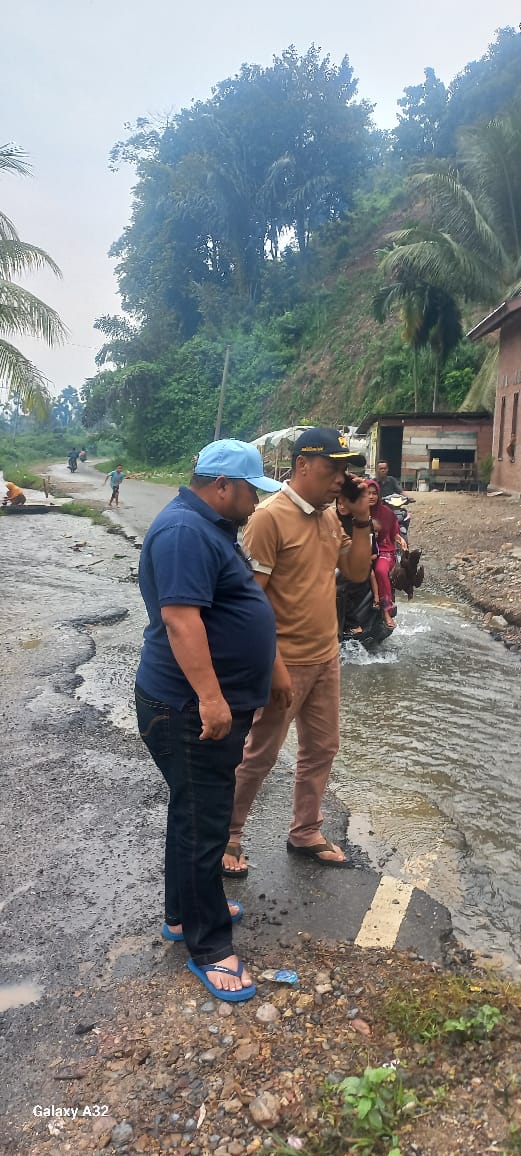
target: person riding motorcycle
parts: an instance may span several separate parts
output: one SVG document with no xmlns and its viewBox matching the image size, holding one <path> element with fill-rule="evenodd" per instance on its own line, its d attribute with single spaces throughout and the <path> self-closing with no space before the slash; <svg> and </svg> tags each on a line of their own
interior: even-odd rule
<svg viewBox="0 0 521 1156">
<path fill-rule="evenodd" d="M 73 447 L 68 456 L 68 467 L 71 472 L 75 472 L 77 468 L 77 461 L 79 456 L 79 452 Z"/>
<path fill-rule="evenodd" d="M 337 609 L 339 641 L 357 641 L 367 648 L 384 641 L 392 633 L 392 629 L 385 625 L 381 611 L 375 575 L 373 570 L 371 576 L 362 583 L 350 582 L 337 573 Z M 346 534 L 351 537 L 352 517 L 349 513 L 342 492 L 337 499 L 336 510 L 340 522 Z M 376 559 L 378 551 L 375 534 L 373 533 L 372 555 Z"/>
<path fill-rule="evenodd" d="M 395 514 L 381 499 L 379 484 L 372 479 L 368 484 L 370 515 L 377 529 L 378 558 L 375 565 L 375 569 L 384 621 L 386 626 L 392 630 L 396 625 L 394 618 L 394 597 L 390 578 L 390 574 L 396 562 L 396 551 L 398 546 L 403 551 L 407 551 L 407 543 L 401 533 L 399 524 Z"/>
<path fill-rule="evenodd" d="M 411 499 L 403 493 L 396 492 L 385 497 L 382 495 L 382 502 L 391 509 L 397 520 L 400 528 L 400 535 L 407 541 L 411 519 L 411 515 L 407 507 Z"/>
<path fill-rule="evenodd" d="M 383 501 L 390 496 L 396 494 L 405 497 L 405 493 L 400 481 L 389 473 L 389 463 L 384 459 L 377 461 L 375 480 L 379 483 L 381 497 Z M 415 498 L 409 497 L 408 501 L 414 502 Z"/>
</svg>

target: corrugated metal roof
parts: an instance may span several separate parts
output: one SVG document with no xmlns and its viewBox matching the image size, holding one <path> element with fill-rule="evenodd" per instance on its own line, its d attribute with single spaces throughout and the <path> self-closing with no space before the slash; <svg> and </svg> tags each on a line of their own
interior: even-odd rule
<svg viewBox="0 0 521 1156">
<path fill-rule="evenodd" d="M 376 423 L 382 424 L 391 420 L 395 421 L 399 420 L 404 424 L 421 424 L 437 425 L 440 421 L 453 420 L 463 425 L 487 418 L 492 422 L 492 417 L 488 411 L 482 410 L 475 412 L 462 412 L 456 411 L 431 413 L 405 413 L 401 412 L 389 413 L 371 413 L 364 418 L 356 430 L 356 436 L 361 437 Z"/>
<path fill-rule="evenodd" d="M 474 341 L 500 328 L 507 318 L 521 309 L 521 296 L 517 296 L 504 302 L 472 328 L 466 335 L 469 340 Z"/>
</svg>

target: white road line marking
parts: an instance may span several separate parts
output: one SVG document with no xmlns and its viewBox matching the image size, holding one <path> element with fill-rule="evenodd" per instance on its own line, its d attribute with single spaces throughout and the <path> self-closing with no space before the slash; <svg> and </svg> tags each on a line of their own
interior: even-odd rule
<svg viewBox="0 0 521 1156">
<path fill-rule="evenodd" d="M 405 916 L 414 887 L 393 877 L 384 875 L 381 879 L 370 906 L 363 920 L 355 941 L 356 946 L 390 948 L 394 946 L 403 920 Z"/>
</svg>

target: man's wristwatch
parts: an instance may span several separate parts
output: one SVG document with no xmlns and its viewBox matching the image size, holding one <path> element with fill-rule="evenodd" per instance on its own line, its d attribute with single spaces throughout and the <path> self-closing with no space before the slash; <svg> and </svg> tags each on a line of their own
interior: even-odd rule
<svg viewBox="0 0 521 1156">
<path fill-rule="evenodd" d="M 372 524 L 372 519 L 362 520 L 354 518 L 352 522 L 353 526 L 359 529 L 365 529 L 369 528 Z"/>
</svg>

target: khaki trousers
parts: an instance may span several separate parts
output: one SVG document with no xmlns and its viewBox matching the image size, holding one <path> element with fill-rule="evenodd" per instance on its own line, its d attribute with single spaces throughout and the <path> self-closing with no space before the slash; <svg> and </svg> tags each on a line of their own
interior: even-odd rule
<svg viewBox="0 0 521 1156">
<path fill-rule="evenodd" d="M 230 829 L 230 842 L 240 842 L 244 825 L 258 790 L 274 765 L 287 734 L 290 723 L 295 719 L 298 738 L 297 762 L 294 786 L 293 813 L 289 835 L 292 843 L 303 846 L 316 844 L 322 821 L 321 804 L 334 757 L 339 749 L 339 695 L 340 681 L 339 658 L 334 658 L 321 664 L 302 666 L 288 666 L 293 690 L 293 700 L 290 708 L 282 709 L 271 702 L 255 714 L 252 726 L 244 747 L 243 759 L 236 771 L 236 784 L 233 813 Z"/>
</svg>

